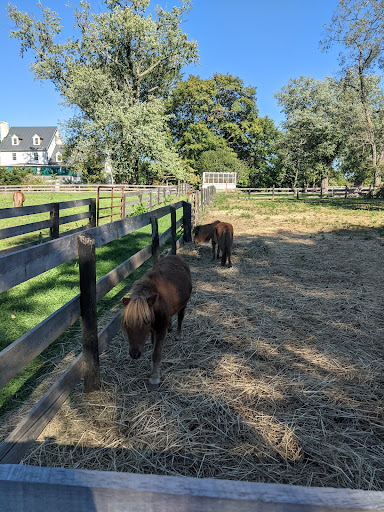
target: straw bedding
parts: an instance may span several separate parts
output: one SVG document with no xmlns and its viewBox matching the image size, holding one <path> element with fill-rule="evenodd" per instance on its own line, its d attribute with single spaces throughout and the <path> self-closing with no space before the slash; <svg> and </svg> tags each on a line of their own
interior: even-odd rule
<svg viewBox="0 0 384 512">
<path fill-rule="evenodd" d="M 367 237 L 356 231 L 320 230 L 325 220 L 317 219 L 318 226 L 298 225 L 294 217 L 281 228 L 281 218 L 266 222 L 256 213 L 251 221 L 240 216 L 241 210 L 222 211 L 212 209 L 203 221 L 210 222 L 217 218 L 233 223 L 235 232 L 232 269 L 221 268 L 219 262 L 211 263 L 210 247 L 187 245 L 179 253 L 190 265 L 194 286 L 183 325 L 183 339 L 176 342 L 174 332 L 168 334 L 164 347 L 160 391 L 150 393 L 147 388 L 150 369 L 150 343 L 139 361 L 129 359 L 127 342 L 122 335 L 117 335 L 101 358 L 102 391 L 86 396 L 80 385 L 40 437 L 39 441 L 23 462 L 27 464 L 202 477 L 211 477 L 252 481 L 384 490 L 383 321 L 382 295 L 384 248 L 379 235 Z"/>
</svg>

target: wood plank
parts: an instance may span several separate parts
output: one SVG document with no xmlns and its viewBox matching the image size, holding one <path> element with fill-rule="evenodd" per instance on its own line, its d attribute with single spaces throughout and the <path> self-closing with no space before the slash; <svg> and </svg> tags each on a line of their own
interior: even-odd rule
<svg viewBox="0 0 384 512">
<path fill-rule="evenodd" d="M 80 317 L 80 295 L 78 295 L 63 306 L 0 352 L 0 390 L 27 365 L 63 333 L 69 327 Z"/>
<path fill-rule="evenodd" d="M 127 277 L 152 256 L 152 249 L 151 245 L 149 245 L 136 253 L 127 260 L 100 279 L 97 284 L 97 302 L 124 279 Z"/>
<path fill-rule="evenodd" d="M 50 212 L 53 203 L 46 203 L 48 204 L 37 205 L 18 207 L 6 208 L 0 209 L 0 219 L 10 218 L 30 215 L 48 212 Z M 78 207 L 91 204 L 91 199 L 80 199 L 82 200 L 77 200 L 61 202 L 59 204 L 60 209 L 65 209 Z"/>
<path fill-rule="evenodd" d="M 50 212 L 51 207 L 52 203 L 47 204 L 39 205 L 17 207 L 0 209 L 0 219 L 10 218 L 30 215 L 48 212 Z"/>
<path fill-rule="evenodd" d="M 82 336 L 83 358 L 84 392 L 88 393 L 99 390 L 101 385 L 99 360 L 98 341 L 97 312 L 96 287 L 96 264 L 95 243 L 94 239 L 89 233 L 85 232 L 78 236 L 79 271 L 80 281 L 80 306 L 82 318 Z"/>
<path fill-rule="evenodd" d="M 93 512 L 110 510 L 116 512 L 217 512 L 310 512 L 363 512 L 384 510 L 384 493 L 380 491 L 367 491 L 343 489 L 309 487 L 226 480 L 186 477 L 85 470 L 80 469 L 51 468 L 6 464 L 0 467 L 0 507 L 3 512 L 24 510 L 27 503 L 29 512 L 39 512 L 43 509 L 48 510 L 86 512 Z"/>
<path fill-rule="evenodd" d="M 52 219 L 41 221 L 33 223 L 16 226 L 0 229 L 0 239 L 4 239 L 18 236 L 37 231 L 39 231 L 50 228 L 52 225 Z"/>
<path fill-rule="evenodd" d="M 83 212 L 75 214 L 65 216 L 61 216 L 59 220 L 59 224 L 61 225 L 80 220 L 87 219 L 89 218 L 89 211 L 85 211 L 87 212 Z"/>
<path fill-rule="evenodd" d="M 72 390 L 80 382 L 82 375 L 82 366 L 83 358 L 81 353 L 70 366 L 66 372 L 55 382 L 47 392 L 23 419 L 0 446 L 0 464 L 14 463 L 18 463 L 29 448 L 31 444 L 40 434 L 45 427 L 51 420 L 57 412 Z"/>
</svg>

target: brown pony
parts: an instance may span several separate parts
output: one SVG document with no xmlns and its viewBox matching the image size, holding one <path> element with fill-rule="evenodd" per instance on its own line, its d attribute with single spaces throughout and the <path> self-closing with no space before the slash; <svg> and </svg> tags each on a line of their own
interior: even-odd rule
<svg viewBox="0 0 384 512">
<path fill-rule="evenodd" d="M 208 242 L 212 239 L 212 252 L 213 254 L 212 259 L 215 259 L 213 239 L 213 235 L 216 225 L 221 222 L 217 220 L 212 223 L 204 225 L 199 225 L 195 226 L 193 230 L 194 240 L 195 246 L 203 242 Z"/>
<path fill-rule="evenodd" d="M 14 207 L 18 207 L 23 206 L 23 204 L 25 200 L 25 196 L 21 190 L 17 191 L 13 194 L 13 205 Z"/>
<path fill-rule="evenodd" d="M 172 330 L 172 316 L 178 314 L 177 336 L 181 336 L 181 328 L 186 306 L 192 292 L 192 284 L 189 266 L 179 257 L 172 255 L 162 259 L 139 281 L 135 283 L 130 298 L 125 297 L 122 299 L 124 306 L 121 318 L 121 331 L 127 335 L 130 347 L 129 352 L 132 359 L 139 359 L 146 340 L 150 332 L 153 350 L 152 355 L 152 371 L 149 381 L 151 390 L 158 389 L 160 381 L 159 367 L 163 343 L 167 332 Z"/>
<path fill-rule="evenodd" d="M 215 226 L 212 238 L 213 260 L 215 257 L 215 247 L 217 243 L 217 258 L 219 258 L 219 251 L 221 250 L 222 254 L 221 261 L 221 265 L 225 266 L 227 259 L 228 261 L 228 267 L 232 267 L 231 259 L 231 255 L 233 243 L 233 228 L 232 224 L 224 222 L 220 222 Z"/>
<path fill-rule="evenodd" d="M 221 222 L 217 220 L 210 224 L 202 225 L 195 226 L 193 230 L 194 240 L 194 242 L 196 245 L 203 242 L 209 242 L 212 238 L 215 226 Z"/>
</svg>

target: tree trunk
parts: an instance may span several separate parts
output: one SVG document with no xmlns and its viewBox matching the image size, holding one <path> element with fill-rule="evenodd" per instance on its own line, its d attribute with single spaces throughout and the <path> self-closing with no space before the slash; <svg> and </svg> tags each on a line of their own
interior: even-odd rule
<svg viewBox="0 0 384 512">
<path fill-rule="evenodd" d="M 372 155 L 372 164 L 374 179 L 374 186 L 378 186 L 381 182 L 381 171 L 380 166 L 377 165 L 377 151 L 374 128 L 368 106 L 367 95 L 365 87 L 363 71 L 363 65 L 360 58 L 359 63 L 359 70 L 360 92 L 360 97 L 363 108 L 368 130 L 368 141 L 371 147 Z"/>
</svg>

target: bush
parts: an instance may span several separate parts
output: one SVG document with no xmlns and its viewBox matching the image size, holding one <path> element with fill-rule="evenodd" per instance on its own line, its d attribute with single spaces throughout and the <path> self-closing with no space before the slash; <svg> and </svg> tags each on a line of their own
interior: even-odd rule
<svg viewBox="0 0 384 512">
<path fill-rule="evenodd" d="M 144 205 L 143 203 L 138 203 L 140 204 L 135 205 L 132 211 L 127 216 L 127 217 L 131 217 L 145 213 L 149 212 L 148 211 L 148 210 Z"/>
<path fill-rule="evenodd" d="M 27 168 L 13 168 L 9 170 L 4 167 L 0 167 L 0 184 L 5 185 L 18 185 L 23 183 L 27 175 L 31 173 L 31 169 Z"/>
</svg>

